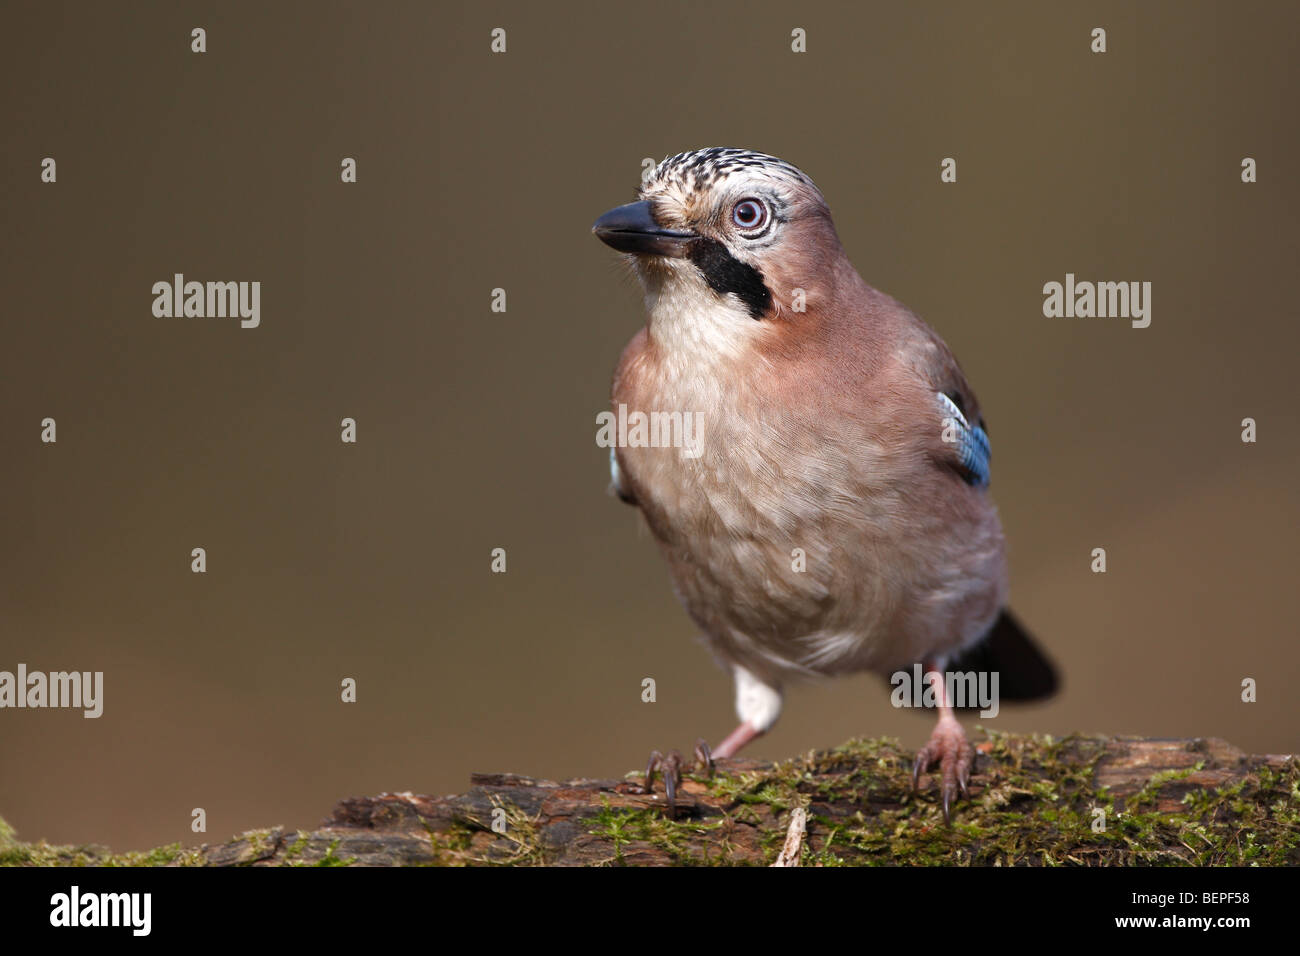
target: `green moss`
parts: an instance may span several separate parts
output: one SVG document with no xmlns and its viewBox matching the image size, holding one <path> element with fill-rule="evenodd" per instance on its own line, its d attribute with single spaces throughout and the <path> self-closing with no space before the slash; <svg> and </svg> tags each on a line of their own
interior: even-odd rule
<svg viewBox="0 0 1300 956">
<path fill-rule="evenodd" d="M 307 833 L 300 833 L 294 843 L 287 847 L 284 854 L 285 861 L 292 861 L 297 859 L 308 844 L 310 835 Z"/>
<path fill-rule="evenodd" d="M 623 863 L 622 847 L 633 841 L 631 819 L 636 814 L 632 811 L 611 809 L 608 798 L 602 797 L 602 808 L 589 822 L 594 826 L 589 832 L 612 843 L 614 855 L 613 862 Z"/>
<path fill-rule="evenodd" d="M 92 845 L 51 845 L 43 841 L 36 843 L 25 843 L 18 840 L 12 827 L 0 818 L 0 866 L 49 866 L 72 867 L 100 866 L 107 867 L 148 867 L 173 865 L 188 866 L 202 864 L 201 854 L 196 850 L 185 850 L 178 842 L 147 851 L 114 854 L 104 847 Z"/>
<path fill-rule="evenodd" d="M 492 829 L 491 821 L 469 814 L 452 822 L 446 831 L 436 831 L 426 825 L 435 862 L 440 865 L 532 866 L 546 863 L 538 828 L 538 821 L 513 804 L 504 801 L 494 794 L 489 799 L 493 810 L 504 810 L 505 832 L 500 833 Z"/>
<path fill-rule="evenodd" d="M 312 865 L 316 867 L 344 867 L 349 866 L 356 862 L 356 858 L 342 859 L 336 855 L 337 848 L 341 842 L 341 839 L 334 839 L 330 843 L 326 852 L 321 858 Z"/>
<path fill-rule="evenodd" d="M 166 866 L 181 861 L 186 854 L 179 842 L 149 851 L 138 853 L 128 852 L 111 858 L 104 864 L 110 866 Z"/>
<path fill-rule="evenodd" d="M 248 831 L 242 835 L 242 839 L 246 840 L 254 858 L 264 858 L 273 852 L 272 831 L 268 829 Z"/>
<path fill-rule="evenodd" d="M 1300 759 L 1278 767 L 1262 765 L 1222 788 L 1202 786 L 1190 779 L 1204 765 L 1157 773 L 1126 799 L 1096 784 L 1096 768 L 1108 745 L 1104 738 L 987 734 L 973 792 L 954 806 L 952 824 L 946 827 L 931 775 L 918 794 L 911 792 L 911 754 L 889 739 L 856 739 L 829 751 L 811 753 L 758 770 L 718 773 L 711 781 L 697 777 L 698 815 L 670 819 L 660 806 L 622 805 L 605 795 L 576 822 L 590 834 L 579 852 L 583 860 L 599 865 L 622 865 L 633 861 L 705 866 L 770 863 L 784 844 L 790 808 L 807 807 L 810 822 L 802 860 L 804 866 L 881 865 L 1300 865 Z M 556 861 L 557 852 L 542 844 L 539 820 L 493 796 L 490 805 L 505 812 L 506 833 L 493 832 L 490 820 L 463 813 L 437 829 L 425 824 L 434 865 L 542 865 Z M 113 854 L 101 847 L 24 844 L 0 819 L 0 866 L 149 866 L 202 864 L 201 852 L 173 844 L 143 853 Z M 245 833 L 242 860 L 268 856 L 277 849 L 278 830 Z M 298 833 L 279 853 L 290 866 L 312 856 L 310 834 Z M 314 865 L 339 866 L 357 862 L 337 856 L 338 839 Z"/>
<path fill-rule="evenodd" d="M 1090 864 L 1223 865 L 1300 863 L 1300 764 L 1293 760 L 1283 772 L 1267 767 L 1222 790 L 1195 789 L 1181 798 L 1186 813 L 1159 813 L 1155 808 L 1203 765 L 1155 774 L 1141 790 L 1122 803 L 1094 783 L 1096 764 L 1107 750 L 1104 738 L 1035 736 L 1029 737 L 990 733 L 987 755 L 980 759 L 981 789 L 955 806 L 952 826 L 944 826 L 934 786 L 912 795 L 910 756 L 890 740 L 855 740 L 833 750 L 775 766 L 769 771 L 733 775 L 715 780 L 710 793 L 733 802 L 728 811 L 758 824 L 764 810 L 777 813 L 806 799 L 812 800 L 811 830 L 805 865 L 882 864 L 923 865 L 1073 865 Z M 776 828 L 765 836 L 764 847 L 776 856 L 785 834 Z M 1098 809 L 1104 813 L 1105 830 L 1092 831 Z M 849 817 L 839 815 L 846 806 L 858 808 Z"/>
<path fill-rule="evenodd" d="M 456 853 L 466 853 L 472 848 L 474 835 L 482 831 L 482 827 L 473 827 L 455 820 L 451 825 L 444 840 L 446 848 Z"/>
</svg>

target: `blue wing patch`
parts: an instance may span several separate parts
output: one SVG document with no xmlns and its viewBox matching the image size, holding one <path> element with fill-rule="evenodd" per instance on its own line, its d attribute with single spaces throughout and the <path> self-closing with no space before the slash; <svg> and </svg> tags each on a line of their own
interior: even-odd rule
<svg viewBox="0 0 1300 956">
<path fill-rule="evenodd" d="M 944 416 L 943 429 L 944 440 L 955 444 L 959 469 L 964 479 L 970 484 L 977 486 L 987 486 L 990 481 L 990 467 L 991 449 L 988 436 L 982 427 L 970 425 L 961 410 L 953 400 L 940 391 L 937 398 Z"/>
</svg>

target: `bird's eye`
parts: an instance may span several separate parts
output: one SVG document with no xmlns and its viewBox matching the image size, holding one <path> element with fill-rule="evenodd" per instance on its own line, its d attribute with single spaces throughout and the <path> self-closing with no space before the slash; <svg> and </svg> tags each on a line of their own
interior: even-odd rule
<svg viewBox="0 0 1300 956">
<path fill-rule="evenodd" d="M 760 228 L 766 223 L 768 216 L 767 208 L 762 202 L 756 199 L 751 198 L 741 200 L 733 207 L 732 218 L 736 226 L 743 230 L 750 231 Z"/>
</svg>

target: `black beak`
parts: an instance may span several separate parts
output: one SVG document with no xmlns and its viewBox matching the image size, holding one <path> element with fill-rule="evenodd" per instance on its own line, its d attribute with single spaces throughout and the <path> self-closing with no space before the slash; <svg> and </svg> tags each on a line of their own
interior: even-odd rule
<svg viewBox="0 0 1300 956">
<path fill-rule="evenodd" d="M 677 232 L 662 228 L 653 218 L 651 204 L 647 201 L 639 201 L 617 207 L 605 213 L 593 225 L 593 233 L 609 246 L 621 252 L 679 258 L 685 257 L 690 245 L 698 236 L 689 232 Z"/>
</svg>

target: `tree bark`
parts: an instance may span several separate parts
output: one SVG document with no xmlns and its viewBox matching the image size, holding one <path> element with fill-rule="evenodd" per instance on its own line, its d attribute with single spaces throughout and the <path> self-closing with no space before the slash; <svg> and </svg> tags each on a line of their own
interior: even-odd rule
<svg viewBox="0 0 1300 956">
<path fill-rule="evenodd" d="M 544 781 L 509 773 L 474 774 L 466 793 L 442 797 L 402 793 L 344 799 L 317 829 L 251 831 L 226 842 L 113 856 L 103 849 L 17 843 L 0 821 L 0 863 L 25 865 L 96 864 L 237 866 L 574 865 L 933 865 L 1300 864 L 1300 757 L 1246 754 L 1222 740 L 1073 736 L 1065 738 L 993 734 L 979 744 L 970 793 L 954 805 L 951 825 L 945 825 L 930 775 L 915 794 L 911 788 L 912 755 L 888 740 L 861 740 L 775 764 L 746 760 L 724 761 L 711 777 L 703 772 L 687 775 L 678 791 L 675 812 L 669 813 L 661 781 L 647 794 L 640 774 L 621 780 Z"/>
<path fill-rule="evenodd" d="M 738 760 L 724 763 L 710 779 L 702 773 L 686 777 L 679 790 L 675 815 L 669 814 L 661 783 L 645 794 L 642 779 L 546 781 L 508 773 L 475 774 L 466 793 L 444 797 L 397 794 L 345 799 L 316 831 L 265 830 L 197 851 L 206 865 L 771 865 L 784 854 L 784 865 L 892 864 L 1300 864 L 1300 760 L 1290 756 L 1249 756 L 1222 740 L 1071 737 L 1060 740 L 997 734 L 980 744 L 969 796 L 956 802 L 951 826 L 946 827 L 928 774 L 917 793 L 910 791 L 911 755 L 889 741 L 863 740 L 777 764 Z M 807 813 L 797 838 L 789 822 L 797 807 Z"/>
</svg>

